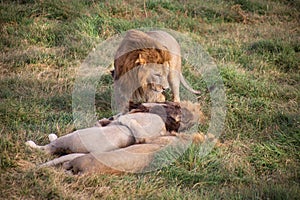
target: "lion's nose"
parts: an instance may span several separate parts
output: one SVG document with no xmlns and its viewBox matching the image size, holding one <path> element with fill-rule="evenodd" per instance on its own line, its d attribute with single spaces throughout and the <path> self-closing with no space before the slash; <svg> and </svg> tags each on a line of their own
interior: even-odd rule
<svg viewBox="0 0 300 200">
<path fill-rule="evenodd" d="M 164 91 L 168 89 L 168 87 L 162 87 L 163 92 Z"/>
</svg>

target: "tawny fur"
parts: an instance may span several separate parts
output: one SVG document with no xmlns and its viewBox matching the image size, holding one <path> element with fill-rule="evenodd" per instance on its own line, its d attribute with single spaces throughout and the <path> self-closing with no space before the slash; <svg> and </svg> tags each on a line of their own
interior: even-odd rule
<svg viewBox="0 0 300 200">
<path fill-rule="evenodd" d="M 187 102 L 181 102 L 180 104 L 172 103 L 164 103 L 160 104 L 150 103 L 145 103 L 134 107 L 128 114 L 119 116 L 117 119 L 105 123 L 106 127 L 95 127 L 79 130 L 56 139 L 54 135 L 48 138 L 52 140 L 49 145 L 39 146 L 30 140 L 26 144 L 34 148 L 38 148 L 52 154 L 69 154 L 43 164 L 42 166 L 49 166 L 64 163 L 63 168 L 70 170 L 74 173 L 95 173 L 93 172 L 106 173 L 141 172 L 150 170 L 153 158 L 165 149 L 171 146 L 177 147 L 190 141 L 192 137 L 181 137 L 181 134 L 176 133 L 178 127 L 173 125 L 177 123 L 181 126 L 183 122 L 188 122 L 183 129 L 187 129 L 201 118 L 202 113 L 198 104 Z M 167 108 L 165 113 L 159 112 L 155 109 L 158 105 Z M 167 118 L 173 122 L 167 122 Z"/>
<path fill-rule="evenodd" d="M 187 83 L 182 75 L 181 68 L 181 58 L 180 47 L 176 40 L 169 34 L 163 31 L 154 31 L 144 32 L 136 30 L 129 30 L 125 36 L 116 53 L 114 63 L 114 80 L 117 81 L 128 72 L 140 65 L 151 64 L 160 64 L 167 68 L 169 72 L 165 78 L 167 79 L 173 95 L 173 102 L 180 102 L 179 90 L 180 82 L 190 91 L 198 95 L 200 92 L 192 89 Z M 158 94 L 153 94 L 149 88 L 143 82 L 139 88 L 133 91 L 126 90 L 132 92 L 132 96 L 130 100 L 146 102 L 164 102 L 165 97 L 162 93 Z M 138 83 L 129 76 L 124 79 L 129 88 Z M 115 97 L 120 96 L 122 91 L 115 90 Z M 149 74 L 144 74 L 144 76 L 149 76 Z M 151 95 L 147 95 L 147 93 L 151 93 Z"/>
</svg>

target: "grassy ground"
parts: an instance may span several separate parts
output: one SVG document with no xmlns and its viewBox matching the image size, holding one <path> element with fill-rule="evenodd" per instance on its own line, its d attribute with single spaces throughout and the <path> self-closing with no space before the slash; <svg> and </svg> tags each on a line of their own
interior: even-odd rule
<svg viewBox="0 0 300 200">
<path fill-rule="evenodd" d="M 299 0 L 273 0 L 263 1 L 255 0 L 205 1 L 145 1 L 101 1 L 75 0 L 71 2 L 66 0 L 2 0 L 0 4 L 0 78 L 0 175 L 0 199 L 98 199 L 102 198 L 115 199 L 226 199 L 298 199 L 300 192 L 300 116 L 299 112 L 300 92 L 300 52 L 300 4 Z M 198 147 L 192 145 L 185 154 L 169 166 L 155 172 L 139 175 L 128 174 L 120 176 L 103 175 L 83 176 L 69 176 L 60 169 L 51 168 L 35 169 L 34 165 L 51 158 L 40 152 L 30 150 L 23 145 L 26 140 L 32 139 L 40 143 L 46 143 L 48 134 L 52 132 L 62 135 L 74 130 L 72 115 L 72 92 L 76 71 L 83 60 L 96 44 L 120 32 L 139 27 L 160 27 L 196 34 L 199 41 L 215 60 L 221 73 L 226 89 L 228 111 L 224 130 L 220 138 L 221 142 L 207 157 L 197 157 Z M 110 115 L 110 100 L 99 96 L 97 114 L 101 117 Z M 111 79 L 106 76 L 106 83 L 111 85 Z M 191 82 L 196 88 L 198 82 Z M 194 81 L 191 73 L 189 81 Z"/>
</svg>

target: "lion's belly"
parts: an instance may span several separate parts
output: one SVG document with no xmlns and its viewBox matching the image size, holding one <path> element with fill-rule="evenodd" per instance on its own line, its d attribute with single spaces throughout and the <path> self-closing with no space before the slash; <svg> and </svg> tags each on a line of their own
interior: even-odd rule
<svg viewBox="0 0 300 200">
<path fill-rule="evenodd" d="M 131 134 L 131 132 L 127 127 L 123 126 L 108 126 L 106 127 L 95 127 L 82 130 L 78 130 L 78 135 L 81 141 L 82 145 L 84 145 L 86 148 L 88 152 L 104 152 L 124 147 L 130 145 L 134 143 L 134 139 Z"/>
</svg>

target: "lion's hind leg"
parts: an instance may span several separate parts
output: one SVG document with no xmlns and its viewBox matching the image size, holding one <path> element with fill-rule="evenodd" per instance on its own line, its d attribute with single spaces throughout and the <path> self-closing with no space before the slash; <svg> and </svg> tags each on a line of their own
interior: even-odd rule
<svg viewBox="0 0 300 200">
<path fill-rule="evenodd" d="M 48 135 L 48 138 L 50 142 L 52 142 L 58 138 L 56 134 L 51 133 L 51 134 Z"/>
<path fill-rule="evenodd" d="M 35 149 L 39 149 L 48 152 L 46 153 L 50 153 L 49 144 L 43 146 L 39 145 L 37 145 L 34 141 L 30 140 L 24 143 L 28 146 Z M 49 138 L 50 143 L 54 141 L 58 138 L 57 135 L 52 133 L 53 134 L 49 134 L 48 136 L 48 140 Z"/>
<path fill-rule="evenodd" d="M 34 141 L 30 140 L 26 142 L 25 141 L 25 145 L 26 145 L 32 148 L 37 149 L 38 149 L 48 152 L 48 145 L 41 146 L 36 144 Z"/>
<path fill-rule="evenodd" d="M 73 153 L 71 154 L 65 155 L 54 159 L 40 165 L 39 166 L 41 167 L 54 166 L 65 163 L 79 157 L 86 155 L 85 153 Z"/>
</svg>

